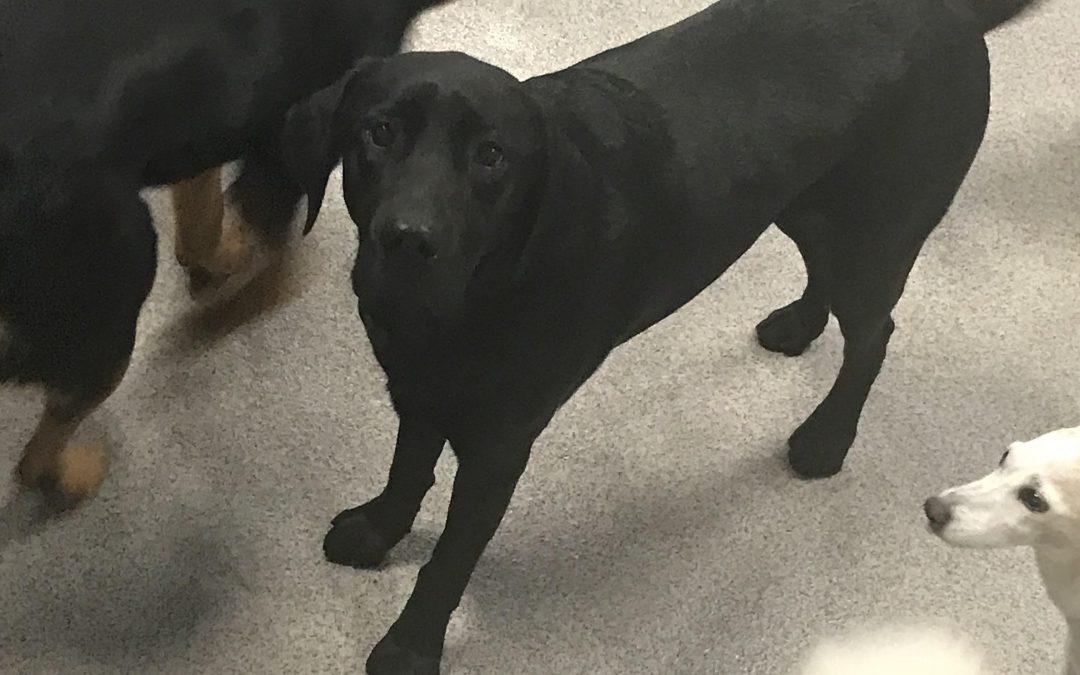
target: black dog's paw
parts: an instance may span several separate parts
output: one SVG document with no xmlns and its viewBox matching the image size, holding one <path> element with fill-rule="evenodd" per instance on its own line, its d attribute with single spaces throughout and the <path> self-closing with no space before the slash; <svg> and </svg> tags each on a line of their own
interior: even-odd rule
<svg viewBox="0 0 1080 675">
<path fill-rule="evenodd" d="M 824 330 L 828 320 L 828 311 L 821 307 L 810 308 L 804 300 L 798 300 L 771 313 L 755 327 L 759 344 L 767 350 L 792 357 L 801 355 Z"/>
<path fill-rule="evenodd" d="M 439 675 L 440 669 L 440 661 L 438 657 L 425 656 L 415 652 L 399 644 L 392 634 L 387 634 L 374 648 L 366 663 L 366 670 L 369 675 Z"/>
<path fill-rule="evenodd" d="M 325 557 L 331 562 L 342 565 L 360 568 L 374 568 L 381 564 L 394 543 L 377 529 L 365 513 L 363 506 L 343 511 L 333 519 L 331 528 L 324 538 L 323 547 Z"/>
<path fill-rule="evenodd" d="M 818 479 L 834 476 L 841 471 L 848 452 L 854 441 L 854 437 L 849 438 L 843 437 L 838 438 L 833 428 L 826 420 L 823 424 L 812 415 L 790 437 L 788 443 L 789 448 L 788 455 L 789 464 L 794 472 L 802 479 Z"/>
</svg>

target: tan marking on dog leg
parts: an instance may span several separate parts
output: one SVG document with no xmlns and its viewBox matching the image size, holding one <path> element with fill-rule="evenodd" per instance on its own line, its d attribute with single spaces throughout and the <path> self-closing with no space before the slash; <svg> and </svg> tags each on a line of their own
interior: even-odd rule
<svg viewBox="0 0 1080 675">
<path fill-rule="evenodd" d="M 210 268 L 222 236 L 222 223 L 224 212 L 224 203 L 221 180 L 221 168 L 217 167 L 204 172 L 193 178 L 171 185 L 170 190 L 175 216 L 175 243 L 177 260 L 185 267 L 195 269 L 202 267 Z"/>
<path fill-rule="evenodd" d="M 94 394 L 79 396 L 57 391 L 48 392 L 45 409 L 34 433 L 24 450 L 23 455 L 16 469 L 16 479 L 22 486 L 33 489 L 58 490 L 65 503 L 73 504 L 93 493 L 104 478 L 107 463 L 103 446 L 68 446 L 71 437 L 85 418 L 92 412 L 112 393 L 122 380 L 128 364 L 126 359 L 107 383 Z"/>
<path fill-rule="evenodd" d="M 33 489 L 46 487 L 55 482 L 59 471 L 59 454 L 81 421 L 82 416 L 68 414 L 66 410 L 67 406 L 56 401 L 61 396 L 50 393 L 48 402 L 36 429 L 25 448 L 21 459 L 16 469 L 17 480 L 22 486 Z"/>
<path fill-rule="evenodd" d="M 58 458 L 58 470 L 57 487 L 67 502 L 79 502 L 95 493 L 105 477 L 108 461 L 104 445 L 99 443 L 86 445 L 70 444 L 64 447 Z"/>
<path fill-rule="evenodd" d="M 254 229 L 241 215 L 238 205 L 229 203 L 223 220 L 221 241 L 215 254 L 216 269 L 232 274 L 240 273 L 251 266 L 259 251 L 263 245 Z"/>
<path fill-rule="evenodd" d="M 198 288 L 192 288 L 192 294 L 200 303 L 213 303 L 232 297 L 281 257 L 284 247 L 271 247 L 242 216 L 239 205 L 226 199 L 220 239 L 212 259 L 203 266 L 210 278 Z"/>
</svg>

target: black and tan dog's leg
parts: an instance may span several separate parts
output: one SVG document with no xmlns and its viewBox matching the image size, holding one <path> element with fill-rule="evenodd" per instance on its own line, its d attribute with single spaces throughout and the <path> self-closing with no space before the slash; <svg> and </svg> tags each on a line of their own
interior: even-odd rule
<svg viewBox="0 0 1080 675">
<path fill-rule="evenodd" d="M 175 218 L 175 252 L 177 260 L 188 272 L 191 292 L 195 296 L 211 283 L 218 266 L 217 258 L 219 246 L 222 240 L 222 223 L 224 215 L 224 203 L 220 168 L 215 168 L 170 186 L 170 190 Z"/>
<path fill-rule="evenodd" d="M 194 177 L 169 186 L 176 219 L 175 250 L 178 262 L 186 268 L 198 268 L 213 259 L 221 239 L 221 228 L 224 211 L 224 201 L 222 192 L 221 171 L 219 167 L 204 172 Z"/>
<path fill-rule="evenodd" d="M 495 533 L 506 511 L 529 456 L 532 439 L 499 444 L 488 440 L 454 442 L 459 462 L 445 527 L 428 562 L 421 568 L 413 591 L 398 619 L 370 654 L 366 666 L 369 675 L 438 675 L 448 621 L 459 604 L 480 556 Z"/>
<path fill-rule="evenodd" d="M 286 167 L 275 142 L 271 145 L 247 152 L 242 159 L 242 167 L 237 178 L 226 191 L 226 209 L 224 230 L 227 235 L 234 228 L 240 239 L 250 241 L 252 246 L 268 253 L 271 258 L 279 256 L 291 239 L 297 207 L 302 195 L 301 188 Z"/>
<path fill-rule="evenodd" d="M 137 186 L 105 173 L 93 175 L 77 188 L 71 201 L 72 231 L 81 235 L 56 242 L 51 250 L 55 258 L 35 262 L 49 273 L 47 280 L 20 288 L 13 321 L 24 329 L 17 335 L 16 366 L 25 382 L 44 386 L 47 396 L 44 411 L 16 469 L 16 480 L 24 486 L 54 491 L 69 505 L 93 493 L 102 481 L 106 464 L 102 446 L 69 444 L 74 433 L 84 419 L 109 397 L 122 380 L 133 352 L 140 310 L 154 283 L 157 261 L 157 237 L 147 205 L 140 199 Z"/>
<path fill-rule="evenodd" d="M 170 186 L 176 222 L 175 244 L 177 261 L 187 270 L 189 277 L 189 290 L 193 298 L 202 302 L 211 302 L 229 297 L 242 288 L 270 264 L 272 257 L 270 248 L 255 226 L 246 219 L 241 205 L 230 199 L 232 190 L 223 194 L 220 168 L 216 168 Z M 241 179 L 249 172 L 245 166 Z"/>
<path fill-rule="evenodd" d="M 221 191 L 220 171 L 216 169 L 171 187 L 177 223 L 177 258 L 189 270 L 192 296 L 204 302 L 218 300 L 234 295 L 280 257 L 288 244 L 290 229 L 301 194 L 299 187 L 286 171 L 276 153 L 271 151 L 251 151 L 243 159 L 239 176 L 223 195 Z"/>
<path fill-rule="evenodd" d="M 127 368 L 128 362 L 126 357 L 101 386 L 68 390 L 57 388 L 48 388 L 45 409 L 33 435 L 25 448 L 16 470 L 18 482 L 25 487 L 44 491 L 59 497 L 63 506 L 71 506 L 91 495 L 97 490 L 105 476 L 107 465 L 107 456 L 103 444 L 70 444 L 71 437 L 84 419 L 98 407 L 118 386 Z"/>
</svg>

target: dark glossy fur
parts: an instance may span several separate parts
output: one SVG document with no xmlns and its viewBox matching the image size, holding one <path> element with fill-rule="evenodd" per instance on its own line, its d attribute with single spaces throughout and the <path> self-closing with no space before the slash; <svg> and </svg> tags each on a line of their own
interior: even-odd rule
<svg viewBox="0 0 1080 675">
<path fill-rule="evenodd" d="M 410 529 L 446 440 L 459 460 L 446 527 L 403 612 L 366 662 L 372 674 L 438 673 L 446 625 L 485 546 L 498 527 L 536 438 L 559 408 L 618 345 L 670 315 L 722 274 L 774 222 L 795 241 L 807 264 L 808 280 L 804 295 L 758 325 L 759 342 L 769 350 L 798 355 L 821 333 L 831 310 L 845 338 L 844 362 L 831 392 L 790 438 L 790 465 L 804 477 L 824 477 L 840 471 L 894 326 L 890 315 L 924 240 L 945 215 L 981 144 L 989 106 L 989 67 L 983 32 L 1001 19 L 946 0 L 732 0 L 560 72 L 520 82 L 502 70 L 457 53 L 411 54 L 372 60 L 292 112 L 285 134 L 286 152 L 307 190 L 314 219 L 332 166 L 343 158 L 345 201 L 360 233 L 353 282 L 359 309 L 401 422 L 388 483 L 380 496 L 335 518 L 323 546 L 332 562 L 374 567 Z"/>
<path fill-rule="evenodd" d="M 0 293 L 0 381 L 45 384 L 53 401 L 63 401 L 61 419 L 81 417 L 113 387 L 132 350 L 138 313 L 156 274 L 156 236 L 138 190 L 146 186 L 170 183 L 238 158 L 245 164 L 233 191 L 247 218 L 267 237 L 282 237 L 302 192 L 280 163 L 279 134 L 287 107 L 341 77 L 359 56 L 395 54 L 412 17 L 440 0 L 101 0 L 93 1 L 0 2 Z"/>
</svg>

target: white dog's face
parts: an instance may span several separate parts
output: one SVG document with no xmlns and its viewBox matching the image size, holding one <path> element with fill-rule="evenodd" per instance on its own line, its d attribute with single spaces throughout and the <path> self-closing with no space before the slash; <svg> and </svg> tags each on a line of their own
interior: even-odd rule
<svg viewBox="0 0 1080 675">
<path fill-rule="evenodd" d="M 1013 443 L 1003 455 L 998 468 L 987 476 L 968 484 L 952 488 L 926 501 L 925 508 L 931 530 L 948 543 L 956 546 L 993 548 L 1080 540 L 1080 427 L 1050 432 L 1030 441 Z"/>
</svg>

